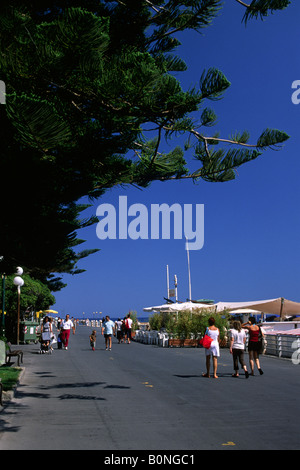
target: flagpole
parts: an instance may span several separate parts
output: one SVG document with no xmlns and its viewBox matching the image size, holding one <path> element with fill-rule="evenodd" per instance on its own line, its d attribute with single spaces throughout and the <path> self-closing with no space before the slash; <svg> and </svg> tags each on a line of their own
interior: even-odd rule
<svg viewBox="0 0 300 470">
<path fill-rule="evenodd" d="M 189 298 L 190 302 L 192 300 L 191 287 L 191 281 L 190 264 L 190 259 L 189 255 L 188 240 L 186 236 L 186 249 L 187 253 L 188 267 L 189 284 Z"/>
<path fill-rule="evenodd" d="M 167 264 L 167 299 L 169 299 L 169 267 Z"/>
</svg>

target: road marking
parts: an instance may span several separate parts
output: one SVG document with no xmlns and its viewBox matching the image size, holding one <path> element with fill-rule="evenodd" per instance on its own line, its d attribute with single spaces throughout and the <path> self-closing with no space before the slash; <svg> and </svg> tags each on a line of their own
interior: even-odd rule
<svg viewBox="0 0 300 470">
<path fill-rule="evenodd" d="M 143 382 L 141 383 L 147 387 L 152 388 L 153 388 L 153 385 L 149 384 L 149 382 Z"/>
<path fill-rule="evenodd" d="M 222 446 L 235 446 L 236 445 L 234 442 L 230 441 L 226 442 L 228 443 L 223 443 Z"/>
</svg>

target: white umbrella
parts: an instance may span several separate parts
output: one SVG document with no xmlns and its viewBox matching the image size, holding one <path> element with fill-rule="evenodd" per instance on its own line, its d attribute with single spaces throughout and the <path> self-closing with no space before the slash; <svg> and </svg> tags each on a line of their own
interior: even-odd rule
<svg viewBox="0 0 300 470">
<path fill-rule="evenodd" d="M 188 310 L 186 311 L 192 311 L 198 309 L 205 309 L 214 307 L 214 305 L 210 305 L 198 303 L 190 302 L 184 302 L 180 303 L 176 302 L 178 303 L 172 303 L 155 306 L 151 307 L 147 307 L 143 309 L 144 311 L 149 312 L 153 311 L 154 312 L 175 312 Z"/>
<path fill-rule="evenodd" d="M 167 310 L 170 305 L 175 305 L 173 304 L 165 304 L 161 305 L 149 307 L 144 308 L 143 311 L 148 312 L 154 312 L 167 311 Z"/>
<path fill-rule="evenodd" d="M 168 307 L 168 311 L 172 311 L 170 312 L 179 311 L 191 311 L 199 309 L 205 309 L 213 307 L 213 305 L 209 305 L 205 304 L 190 302 L 182 302 L 184 303 L 179 303 L 169 304 Z M 163 309 L 162 311 L 167 311 Z"/>
</svg>

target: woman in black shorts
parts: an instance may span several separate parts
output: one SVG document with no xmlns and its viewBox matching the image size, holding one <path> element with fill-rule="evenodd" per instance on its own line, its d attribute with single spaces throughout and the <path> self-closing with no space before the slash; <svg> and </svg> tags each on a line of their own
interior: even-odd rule
<svg viewBox="0 0 300 470">
<path fill-rule="evenodd" d="M 249 322 L 242 324 L 243 328 L 247 329 L 249 333 L 249 340 L 248 345 L 249 359 L 251 371 L 251 375 L 254 376 L 254 363 L 255 363 L 261 376 L 263 372 L 260 366 L 259 354 L 261 347 L 260 336 L 263 334 L 260 328 L 256 324 L 255 317 L 250 317 Z"/>
</svg>

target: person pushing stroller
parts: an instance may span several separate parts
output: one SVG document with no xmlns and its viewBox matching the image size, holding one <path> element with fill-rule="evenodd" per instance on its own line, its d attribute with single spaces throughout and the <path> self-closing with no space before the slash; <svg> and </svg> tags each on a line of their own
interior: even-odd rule
<svg viewBox="0 0 300 470">
<path fill-rule="evenodd" d="M 50 348 L 51 339 L 53 335 L 52 329 L 52 325 L 50 321 L 48 316 L 46 316 L 43 321 L 42 325 L 41 326 L 41 334 L 40 343 L 41 341 L 40 349 L 40 353 L 44 354 L 50 351 L 50 353 L 52 352 L 52 348 Z"/>
</svg>

